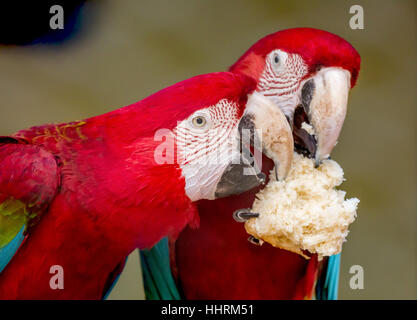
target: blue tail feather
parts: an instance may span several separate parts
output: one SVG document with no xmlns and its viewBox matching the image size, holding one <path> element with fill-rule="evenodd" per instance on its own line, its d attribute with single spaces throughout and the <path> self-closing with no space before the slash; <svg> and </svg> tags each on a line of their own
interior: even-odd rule
<svg viewBox="0 0 417 320">
<path fill-rule="evenodd" d="M 321 279 L 317 282 L 316 293 L 317 299 L 322 300 L 338 300 L 338 291 L 340 270 L 340 266 L 341 254 L 334 255 L 329 257 L 327 267 L 324 283 Z"/>
<path fill-rule="evenodd" d="M 25 229 L 25 225 L 16 236 L 4 247 L 0 249 L 0 273 L 3 271 L 19 248 L 25 237 L 23 234 Z"/>
</svg>

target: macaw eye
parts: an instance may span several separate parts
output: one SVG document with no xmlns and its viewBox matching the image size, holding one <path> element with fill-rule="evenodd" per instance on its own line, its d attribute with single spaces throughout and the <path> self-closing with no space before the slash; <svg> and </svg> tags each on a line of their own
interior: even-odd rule
<svg viewBox="0 0 417 320">
<path fill-rule="evenodd" d="M 193 126 L 194 125 L 196 127 L 200 128 L 204 126 L 205 126 L 206 122 L 206 119 L 202 116 L 197 116 L 192 119 Z"/>
<path fill-rule="evenodd" d="M 272 65 L 273 69 L 274 69 L 279 72 L 283 71 L 283 70 L 285 67 L 287 56 L 288 55 L 284 52 L 280 50 L 275 50 L 275 51 L 271 53 L 269 57 L 271 65 Z"/>
<path fill-rule="evenodd" d="M 274 63 L 277 64 L 279 63 L 279 57 L 277 53 L 274 57 Z"/>
</svg>

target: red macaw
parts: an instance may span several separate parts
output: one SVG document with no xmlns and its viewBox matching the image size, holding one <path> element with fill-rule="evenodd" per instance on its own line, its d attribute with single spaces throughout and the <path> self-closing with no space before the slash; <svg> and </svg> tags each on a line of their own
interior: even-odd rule
<svg viewBox="0 0 417 320">
<path fill-rule="evenodd" d="M 198 230 L 187 228 L 180 234 L 178 239 L 171 238 L 169 249 L 165 239 L 154 250 L 142 252 L 142 266 L 147 297 L 151 299 L 180 298 L 179 291 L 186 299 L 299 299 L 312 298 L 316 290 L 316 298 L 337 299 L 337 292 L 340 255 L 333 256 L 319 264 L 315 255 L 309 261 L 294 253 L 272 247 L 268 243 L 258 247 L 244 240 L 248 238 L 243 226 L 232 219 L 232 213 L 238 221 L 244 221 L 247 211 L 239 209 L 250 208 L 259 187 L 242 194 L 212 201 L 198 201 L 198 208 L 201 224 Z M 356 50 L 344 39 L 325 31 L 308 28 L 298 28 L 280 31 L 267 36 L 256 43 L 228 69 L 235 74 L 243 74 L 253 78 L 257 81 L 256 91 L 272 101 L 286 116 L 292 128 L 295 150 L 315 159 L 318 164 L 329 156 L 336 143 L 346 115 L 348 92 L 356 83 L 360 67 L 360 57 Z M 309 135 L 302 127 L 303 122 L 312 124 L 316 136 Z M 262 169 L 265 174 L 274 166 L 272 162 L 264 158 Z M 167 263 L 171 265 L 174 281 Z M 250 236 L 250 242 L 258 242 Z M 169 250 L 170 262 L 166 257 Z"/>
<path fill-rule="evenodd" d="M 262 183 L 264 178 L 249 162 L 246 146 L 237 144 L 241 130 L 260 129 L 266 114 L 272 126 L 280 130 L 286 142 L 265 141 L 264 148 L 279 167 L 278 178 L 284 178 L 292 157 L 292 136 L 290 128 L 283 113 L 262 96 L 252 93 L 256 84 L 252 78 L 241 74 L 225 72 L 199 76 L 180 82 L 136 103 L 103 115 L 76 122 L 34 127 L 0 139 L 0 299 L 101 299 L 111 282 L 120 261 L 136 248 L 149 248 L 163 237 L 176 235 L 187 225 L 198 226 L 199 218 L 194 201 L 216 198 L 248 190 Z M 63 271 L 63 287 L 52 287 L 50 282 L 58 265 Z M 243 175 L 243 170 L 248 170 L 252 173 Z"/>
</svg>

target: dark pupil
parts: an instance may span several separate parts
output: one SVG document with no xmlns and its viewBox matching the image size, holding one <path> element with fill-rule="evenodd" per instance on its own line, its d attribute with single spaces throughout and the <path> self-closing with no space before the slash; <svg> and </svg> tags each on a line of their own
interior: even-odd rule
<svg viewBox="0 0 417 320">
<path fill-rule="evenodd" d="M 196 120 L 197 124 L 202 124 L 203 122 L 202 118 L 197 118 Z"/>
<path fill-rule="evenodd" d="M 279 60 L 278 56 L 275 56 L 274 61 L 276 63 L 280 62 L 279 61 Z"/>
</svg>

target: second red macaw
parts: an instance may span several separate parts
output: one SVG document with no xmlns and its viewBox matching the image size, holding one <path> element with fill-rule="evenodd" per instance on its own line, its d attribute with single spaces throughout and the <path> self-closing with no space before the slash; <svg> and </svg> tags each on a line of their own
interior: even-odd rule
<svg viewBox="0 0 417 320">
<path fill-rule="evenodd" d="M 165 239 L 154 250 L 142 252 L 142 263 L 147 297 L 151 299 L 179 298 L 194 299 L 297 299 L 314 298 L 335 299 L 337 295 L 337 286 L 340 255 L 334 256 L 319 263 L 314 255 L 309 261 L 296 254 L 267 245 L 257 246 L 247 241 L 248 236 L 243 227 L 232 219 L 232 214 L 237 210 L 251 207 L 259 188 L 240 195 L 211 201 L 199 201 L 198 206 L 201 222 L 200 228 L 196 230 L 188 228 L 181 233 L 178 239 L 171 239 L 169 247 Z M 308 28 L 297 28 L 280 31 L 265 37 L 253 45 L 229 70 L 234 73 L 246 75 L 256 80 L 256 91 L 268 99 L 285 114 L 292 129 L 295 150 L 315 159 L 318 164 L 329 156 L 338 139 L 346 115 L 349 90 L 356 84 L 360 67 L 360 55 L 345 39 L 325 31 Z M 273 163 L 264 156 L 262 169 L 265 174 L 273 167 Z M 302 128 L 303 122 L 311 124 L 315 132 L 314 137 Z"/>
</svg>

